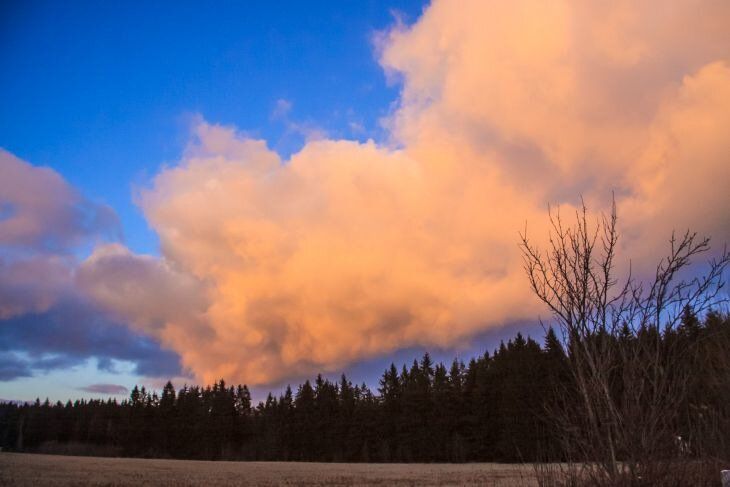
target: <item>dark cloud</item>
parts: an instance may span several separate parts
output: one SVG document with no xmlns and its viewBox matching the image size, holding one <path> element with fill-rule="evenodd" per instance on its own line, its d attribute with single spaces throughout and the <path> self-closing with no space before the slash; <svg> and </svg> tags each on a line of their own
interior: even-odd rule
<svg viewBox="0 0 730 487">
<path fill-rule="evenodd" d="M 124 360 L 135 364 L 134 374 L 156 377 L 169 377 L 181 374 L 180 357 L 175 353 L 161 348 L 158 342 L 148 337 L 137 334 L 122 324 L 112 321 L 92 306 L 80 299 L 66 298 L 43 313 L 29 313 L 0 321 L 0 380 L 8 380 L 33 375 L 34 371 L 47 371 L 67 368 L 80 364 L 90 358 L 98 358 L 98 369 L 114 372 L 114 360 Z"/>
<path fill-rule="evenodd" d="M 4 352 L 0 352 L 0 381 L 7 381 L 22 377 L 27 377 L 32 376 L 32 371 L 28 362 L 18 355 L 14 353 Z"/>
<path fill-rule="evenodd" d="M 78 256 L 98 245 L 121 240 L 119 220 L 111 207 L 88 200 L 51 168 L 34 166 L 0 149 L 0 277 L 0 381 L 6 381 L 83 364 L 90 358 L 96 358 L 99 370 L 114 372 L 116 361 L 127 361 L 135 364 L 133 373 L 154 377 L 169 377 L 181 374 L 180 359 L 176 353 L 165 350 L 153 339 L 136 333 L 119 320 L 112 318 L 90 303 L 83 290 L 79 289 L 74 277 L 78 268 Z"/>
<path fill-rule="evenodd" d="M 128 393 L 128 389 L 124 386 L 115 384 L 92 384 L 78 389 L 86 392 L 103 394 L 116 395 L 124 394 Z"/>
</svg>

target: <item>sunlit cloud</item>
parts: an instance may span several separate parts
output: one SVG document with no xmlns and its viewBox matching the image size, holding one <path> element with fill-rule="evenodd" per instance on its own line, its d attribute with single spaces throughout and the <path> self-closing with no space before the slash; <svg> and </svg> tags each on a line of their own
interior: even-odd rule
<svg viewBox="0 0 730 487">
<path fill-rule="evenodd" d="M 238 135 L 235 129 L 202 123 L 178 166 L 161 171 L 139 202 L 161 239 L 164 261 L 206 284 L 206 310 L 194 320 L 170 317 L 164 328 L 146 328 L 181 355 L 184 364 L 206 381 L 225 376 L 260 384 L 296 374 L 338 369 L 353 361 L 411 346 L 458 346 L 487 328 L 536 316 L 540 310 L 531 299 L 522 274 L 516 239 L 526 220 L 537 235 L 542 235 L 546 203 L 572 205 L 582 194 L 598 212 L 615 191 L 633 252 L 654 253 L 673 226 L 696 228 L 727 240 L 728 138 L 722 135 L 730 110 L 727 36 L 719 19 L 730 20 L 727 6 L 719 2 L 699 8 L 690 3 L 657 9 L 627 3 L 612 4 L 435 2 L 413 26 L 398 25 L 378 40 L 382 66 L 403 83 L 399 107 L 389 119 L 391 145 L 325 139 L 310 142 L 284 162 L 264 142 Z M 129 310 L 129 320 L 140 320 L 139 315 Z"/>
<path fill-rule="evenodd" d="M 323 132 L 308 137 L 302 149 L 284 160 L 261 141 L 227 127 L 198 120 L 190 144 L 176 165 L 162 169 L 137 200 L 160 240 L 161 258 L 136 255 L 118 244 L 100 246 L 74 273 L 74 286 L 113 316 L 180 355 L 184 367 L 206 383 L 221 377 L 255 385 L 291 377 L 338 370 L 356 361 L 415 346 L 459 347 L 484 330 L 535 317 L 544 310 L 531 298 L 517 248 L 518 232 L 526 226 L 538 238 L 546 234 L 545 211 L 548 203 L 574 208 L 582 194 L 593 212 L 605 211 L 613 193 L 617 197 L 625 255 L 642 259 L 662 251 L 672 229 L 694 228 L 722 244 L 730 239 L 727 188 L 730 183 L 730 65 L 730 5 L 726 2 L 499 2 L 435 1 L 414 25 L 399 24 L 377 37 L 377 52 L 384 71 L 403 85 L 396 107 L 384 121 L 389 138 L 378 143 L 331 139 Z M 292 104 L 284 99 L 274 110 L 277 119 L 300 131 L 300 127 L 287 121 Z M 32 225 L 19 225 L 12 238 L 33 240 Z"/>
</svg>

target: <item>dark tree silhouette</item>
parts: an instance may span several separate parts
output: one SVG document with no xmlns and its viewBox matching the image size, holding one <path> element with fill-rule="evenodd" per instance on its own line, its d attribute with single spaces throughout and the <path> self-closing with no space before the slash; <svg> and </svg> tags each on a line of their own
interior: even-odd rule
<svg viewBox="0 0 730 487">
<path fill-rule="evenodd" d="M 615 204 L 611 213 L 591 224 L 585 205 L 577 211 L 573 225 L 567 225 L 558 212 L 550 212 L 551 231 L 547 250 L 541 250 L 523 234 L 522 245 L 525 269 L 535 295 L 548 306 L 568 348 L 567 366 L 570 388 L 560 387 L 562 393 L 547 411 L 547 418 L 555 424 L 564 455 L 569 459 L 570 475 L 589 480 L 593 485 L 690 485 L 696 483 L 696 462 L 684 461 L 688 448 L 677 446 L 679 432 L 683 430 L 697 441 L 705 442 L 705 461 L 710 453 L 707 439 L 715 436 L 706 431 L 700 440 L 698 425 L 707 423 L 708 416 L 722 423 L 724 407 L 717 403 L 710 407 L 706 398 L 728 387 L 730 383 L 716 384 L 704 391 L 690 390 L 707 348 L 698 338 L 700 325 L 693 315 L 725 304 L 723 272 L 730 262 L 727 250 L 710 262 L 705 275 L 687 278 L 683 275 L 692 261 L 710 250 L 709 240 L 688 232 L 680 237 L 672 236 L 668 254 L 657 266 L 653 280 L 642 282 L 630 275 L 620 282 L 615 271 L 619 237 Z M 689 410 L 698 399 L 705 412 Z M 717 460 L 728 453 L 718 450 L 711 454 Z"/>
<path fill-rule="evenodd" d="M 574 452 L 565 449 L 561 424 L 551 422 L 547 410 L 557 404 L 573 412 L 581 403 L 572 366 L 577 342 L 567 343 L 548 328 L 542 345 L 520 333 L 493 352 L 471 359 L 467 366 L 457 359 L 449 366 L 433 362 L 428 354 L 399 371 L 394 363 L 384 371 L 375 396 L 365 384 L 353 385 L 344 375 L 335 383 L 320 376 L 299 386 L 294 394 L 289 386 L 278 396 L 270 395 L 254 407 L 247 386 L 228 386 L 223 380 L 204 388 L 186 385 L 177 391 L 168 382 L 159 394 L 134 386 L 128 400 L 80 400 L 63 404 L 37 400 L 31 404 L 0 403 L 0 445 L 7 450 L 56 453 L 198 459 L 390 462 L 538 461 L 549 451 L 553 460 L 566 459 Z M 675 331 L 657 334 L 620 327 L 617 336 L 586 335 L 585 340 L 610 340 L 632 344 L 648 339 L 659 346 L 692 350 L 687 392 L 677 406 L 676 432 L 686 442 L 682 454 L 693 460 L 710 456 L 730 458 L 730 366 L 727 352 L 730 348 L 730 315 L 713 311 L 700 315 L 686 308 Z M 612 393 L 621 398 L 621 381 L 611 381 Z M 619 362 L 611 369 L 617 378 L 623 375 Z M 618 461 L 627 453 L 618 451 Z"/>
</svg>

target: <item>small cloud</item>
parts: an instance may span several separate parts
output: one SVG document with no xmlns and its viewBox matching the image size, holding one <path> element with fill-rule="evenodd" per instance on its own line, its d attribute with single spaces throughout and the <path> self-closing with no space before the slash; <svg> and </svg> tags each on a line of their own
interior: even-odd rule
<svg viewBox="0 0 730 487">
<path fill-rule="evenodd" d="M 362 123 L 355 121 L 350 121 L 348 124 L 350 131 L 353 135 L 360 135 L 365 133 L 365 129 Z"/>
<path fill-rule="evenodd" d="M 270 116 L 271 120 L 285 120 L 287 117 L 293 106 L 292 102 L 285 99 L 281 98 L 276 101 L 275 106 Z"/>
<path fill-rule="evenodd" d="M 128 390 L 125 386 L 114 384 L 92 384 L 78 389 L 86 392 L 104 394 L 112 395 L 116 395 L 127 394 Z"/>
<path fill-rule="evenodd" d="M 309 120 L 301 121 L 292 120 L 289 116 L 293 106 L 292 102 L 282 97 L 276 101 L 275 106 L 270 115 L 270 120 L 280 122 L 284 128 L 284 132 L 278 144 L 290 142 L 294 139 L 298 141 L 299 138 L 303 139 L 304 143 L 327 139 L 329 135 L 327 131 L 323 128 Z"/>
<path fill-rule="evenodd" d="M 287 130 L 289 133 L 299 135 L 304 138 L 305 142 L 324 140 L 328 138 L 328 133 L 325 128 L 320 127 L 315 124 L 307 122 L 300 123 L 292 122 L 288 124 Z"/>
</svg>

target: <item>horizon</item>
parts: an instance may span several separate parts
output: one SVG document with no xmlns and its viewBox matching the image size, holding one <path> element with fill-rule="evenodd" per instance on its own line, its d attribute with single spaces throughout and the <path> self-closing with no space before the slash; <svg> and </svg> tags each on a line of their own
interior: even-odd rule
<svg viewBox="0 0 730 487">
<path fill-rule="evenodd" d="M 456 360 L 466 365 L 472 360 L 482 358 L 486 355 L 493 356 L 503 344 L 510 343 L 519 335 L 528 340 L 533 340 L 542 346 L 545 337 L 539 338 L 510 327 L 499 331 L 504 333 L 511 332 L 513 336 L 499 338 L 493 349 L 487 349 L 480 340 L 480 348 L 472 347 L 468 353 L 462 351 L 449 357 L 443 350 L 432 353 L 427 350 L 406 349 L 388 357 L 384 357 L 356 364 L 350 368 L 350 374 L 343 372 L 317 373 L 310 377 L 306 376 L 294 377 L 290 380 L 275 384 L 249 387 L 245 382 L 239 383 L 230 382 L 223 377 L 206 384 L 187 381 L 177 382 L 173 379 L 160 379 L 156 382 L 136 383 L 128 387 L 120 384 L 111 384 L 99 383 L 76 389 L 80 394 L 66 399 L 52 399 L 48 396 L 25 399 L 11 399 L 0 397 L 0 403 L 26 404 L 43 403 L 47 401 L 51 404 L 74 402 L 78 400 L 111 400 L 121 403 L 128 400 L 134 388 L 145 388 L 148 394 L 161 393 L 167 383 L 172 384 L 176 392 L 186 387 L 197 387 L 204 389 L 218 383 L 222 380 L 230 387 L 239 386 L 246 386 L 251 393 L 251 400 L 254 405 L 264 402 L 269 394 L 277 398 L 282 396 L 288 386 L 294 392 L 305 382 L 313 383 L 318 376 L 336 385 L 344 374 L 353 386 L 365 386 L 378 396 L 379 381 L 392 363 L 400 372 L 403 367 L 409 368 L 415 360 L 420 362 L 424 354 L 428 354 L 435 364 L 441 364 L 448 366 Z M 545 331 L 540 327 L 540 332 Z"/>
</svg>

